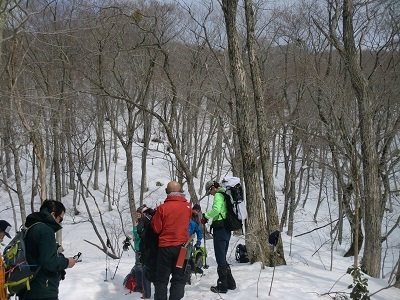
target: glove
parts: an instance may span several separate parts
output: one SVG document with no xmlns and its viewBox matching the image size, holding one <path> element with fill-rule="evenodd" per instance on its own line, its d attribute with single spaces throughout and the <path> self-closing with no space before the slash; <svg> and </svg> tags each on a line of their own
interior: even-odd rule
<svg viewBox="0 0 400 300">
<path fill-rule="evenodd" d="M 207 223 L 208 221 L 208 219 L 207 219 L 205 214 L 203 214 L 203 218 L 201 220 L 201 224 L 203 224 L 203 225 Z"/>
<path fill-rule="evenodd" d="M 66 272 L 67 271 L 63 270 L 60 272 L 61 278 L 61 280 L 64 280 L 65 278 Z"/>
<path fill-rule="evenodd" d="M 208 221 L 208 219 L 206 218 L 204 213 L 203 212 L 201 222 L 203 225 L 207 223 Z"/>
<path fill-rule="evenodd" d="M 197 251 L 200 247 L 201 245 L 201 240 L 197 240 L 196 245 L 195 243 L 195 248 Z"/>
</svg>

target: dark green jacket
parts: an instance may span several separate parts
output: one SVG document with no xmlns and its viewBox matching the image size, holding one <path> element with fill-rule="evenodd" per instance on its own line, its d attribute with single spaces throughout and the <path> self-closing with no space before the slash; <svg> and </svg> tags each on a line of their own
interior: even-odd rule
<svg viewBox="0 0 400 300">
<path fill-rule="evenodd" d="M 24 299 L 53 298 L 59 297 L 58 296 L 59 283 L 61 279 L 61 272 L 68 267 L 69 260 L 61 254 L 57 254 L 57 246 L 55 237 L 55 233 L 62 228 L 54 219 L 47 210 L 43 210 L 40 212 L 36 212 L 29 215 L 26 220 L 25 226 L 29 227 L 35 223 L 40 222 L 29 229 L 26 236 L 26 252 L 27 260 L 30 265 L 36 265 L 41 267 L 36 277 L 31 283 L 31 290 L 27 291 Z"/>
</svg>

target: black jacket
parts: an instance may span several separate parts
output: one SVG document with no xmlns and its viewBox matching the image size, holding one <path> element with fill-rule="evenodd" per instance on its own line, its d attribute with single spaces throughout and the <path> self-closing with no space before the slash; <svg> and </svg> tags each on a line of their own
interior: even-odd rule
<svg viewBox="0 0 400 300">
<path fill-rule="evenodd" d="M 54 219 L 47 210 L 43 210 L 40 212 L 36 212 L 31 214 L 27 217 L 25 225 L 28 229 L 26 237 L 26 256 L 29 264 L 35 266 L 40 266 L 40 269 L 36 277 L 31 283 L 31 289 L 27 291 L 24 299 L 53 298 L 58 298 L 58 293 L 59 283 L 61 279 L 61 272 L 68 267 L 69 260 L 57 252 L 57 245 L 55 237 L 55 233 L 62 228 Z M 34 269 L 38 267 L 30 267 Z M 36 223 L 36 225 L 31 226 Z"/>
</svg>

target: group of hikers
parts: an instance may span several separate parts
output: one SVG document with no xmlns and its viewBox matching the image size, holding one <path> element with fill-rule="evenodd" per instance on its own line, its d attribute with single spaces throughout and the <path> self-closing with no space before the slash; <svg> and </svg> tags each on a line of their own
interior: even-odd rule
<svg viewBox="0 0 400 300">
<path fill-rule="evenodd" d="M 190 254 L 195 250 L 200 248 L 203 235 L 202 229 L 209 220 L 213 220 L 211 224 L 215 256 L 217 264 L 218 279 L 215 286 L 211 286 L 210 290 L 215 293 L 227 293 L 227 291 L 236 289 L 236 283 L 226 259 L 231 233 L 224 225 L 224 220 L 226 216 L 226 205 L 223 194 L 224 190 L 217 181 L 210 181 L 205 184 L 206 194 L 214 196 L 212 209 L 202 214 L 200 204 L 191 205 L 187 200 L 180 184 L 175 181 L 170 181 L 165 190 L 167 195 L 165 201 L 155 209 L 142 205 L 137 210 L 137 221 L 133 224 L 134 244 L 136 259 L 134 268 L 136 279 L 142 293 L 142 299 L 151 299 L 151 282 L 155 287 L 154 300 L 178 300 L 183 298 L 186 284 L 190 284 L 191 271 L 198 273 L 204 272 L 193 263 Z M 58 300 L 59 286 L 60 281 L 64 279 L 65 269 L 74 267 L 77 261 L 74 257 L 65 258 L 54 236 L 61 227 L 65 212 L 65 207 L 61 202 L 53 200 L 45 200 L 42 204 L 39 212 L 34 212 L 27 217 L 25 225 L 29 229 L 26 233 L 26 258 L 31 268 L 37 268 L 35 278 L 30 284 L 30 290 L 26 289 L 17 295 L 19 300 Z M 6 236 L 11 239 L 10 233 L 11 225 L 6 221 L 0 219 L 0 241 Z M 184 265 L 178 267 L 177 263 L 184 244 L 189 247 Z M 189 243 L 195 236 L 197 237 L 196 242 Z M 169 295 L 168 297 L 168 286 L 170 282 Z M 0 289 L 4 293 L 4 286 Z"/>
<path fill-rule="evenodd" d="M 135 275 L 139 288 L 142 293 L 142 299 L 151 299 L 151 282 L 155 283 L 154 300 L 178 300 L 184 298 L 185 286 L 191 283 L 191 272 L 203 274 L 202 269 L 196 265 L 192 255 L 193 251 L 200 249 L 203 236 L 202 230 L 209 219 L 213 219 L 211 226 L 213 234 L 214 251 L 217 264 L 218 279 L 216 285 L 209 288 L 214 293 L 227 293 L 227 291 L 236 289 L 236 283 L 226 259 L 231 233 L 224 225 L 224 220 L 226 213 L 225 199 L 223 194 L 224 190 L 216 180 L 207 182 L 205 188 L 208 195 L 214 196 L 213 204 L 210 211 L 203 213 L 199 204 L 191 205 L 184 196 L 180 183 L 171 180 L 165 190 L 167 195 L 164 203 L 159 206 L 155 210 L 144 205 L 140 206 L 137 210 L 137 222 L 133 225 L 134 246 L 136 254 Z M 188 245 L 185 262 L 183 266 L 177 264 L 181 250 L 182 245 Z M 149 234 L 157 237 L 157 242 L 155 245 Z M 169 295 L 168 297 L 168 286 L 170 282 Z M 193 241 L 196 236 L 196 242 Z"/>
</svg>

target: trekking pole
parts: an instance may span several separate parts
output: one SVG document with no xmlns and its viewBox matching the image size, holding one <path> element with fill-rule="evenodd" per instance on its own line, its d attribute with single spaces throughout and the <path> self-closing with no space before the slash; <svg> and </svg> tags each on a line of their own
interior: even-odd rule
<svg viewBox="0 0 400 300">
<path fill-rule="evenodd" d="M 106 261 L 105 276 L 105 280 L 103 281 L 107 282 L 108 281 L 107 278 L 107 270 L 108 272 L 107 263 L 107 259 L 108 261 L 107 256 L 108 256 L 106 251 Z"/>
<path fill-rule="evenodd" d="M 120 263 L 121 259 L 123 255 L 124 251 L 128 251 L 129 250 L 129 246 L 131 246 L 133 248 L 130 242 L 130 237 L 126 236 L 126 238 L 123 242 L 123 250 L 120 257 L 113 275 L 111 279 L 112 280 L 114 279 Z"/>
<path fill-rule="evenodd" d="M 106 269 L 105 269 L 106 271 L 105 280 L 103 281 L 108 282 L 107 276 L 108 274 L 108 263 L 107 265 L 108 261 L 108 248 L 111 248 L 111 244 L 109 239 L 107 237 L 107 242 L 106 257 Z"/>
<path fill-rule="evenodd" d="M 203 268 L 206 269 L 208 269 L 209 265 L 208 267 L 206 260 L 207 262 L 207 256 L 206 241 L 206 226 L 205 224 L 201 224 L 203 225 L 203 235 L 204 243 L 205 255 L 204 264 Z"/>
<path fill-rule="evenodd" d="M 124 252 L 122 252 L 122 253 L 117 264 L 116 268 L 112 277 L 111 278 L 112 281 L 114 279 L 119 266 L 119 264 L 123 255 Z"/>
</svg>

